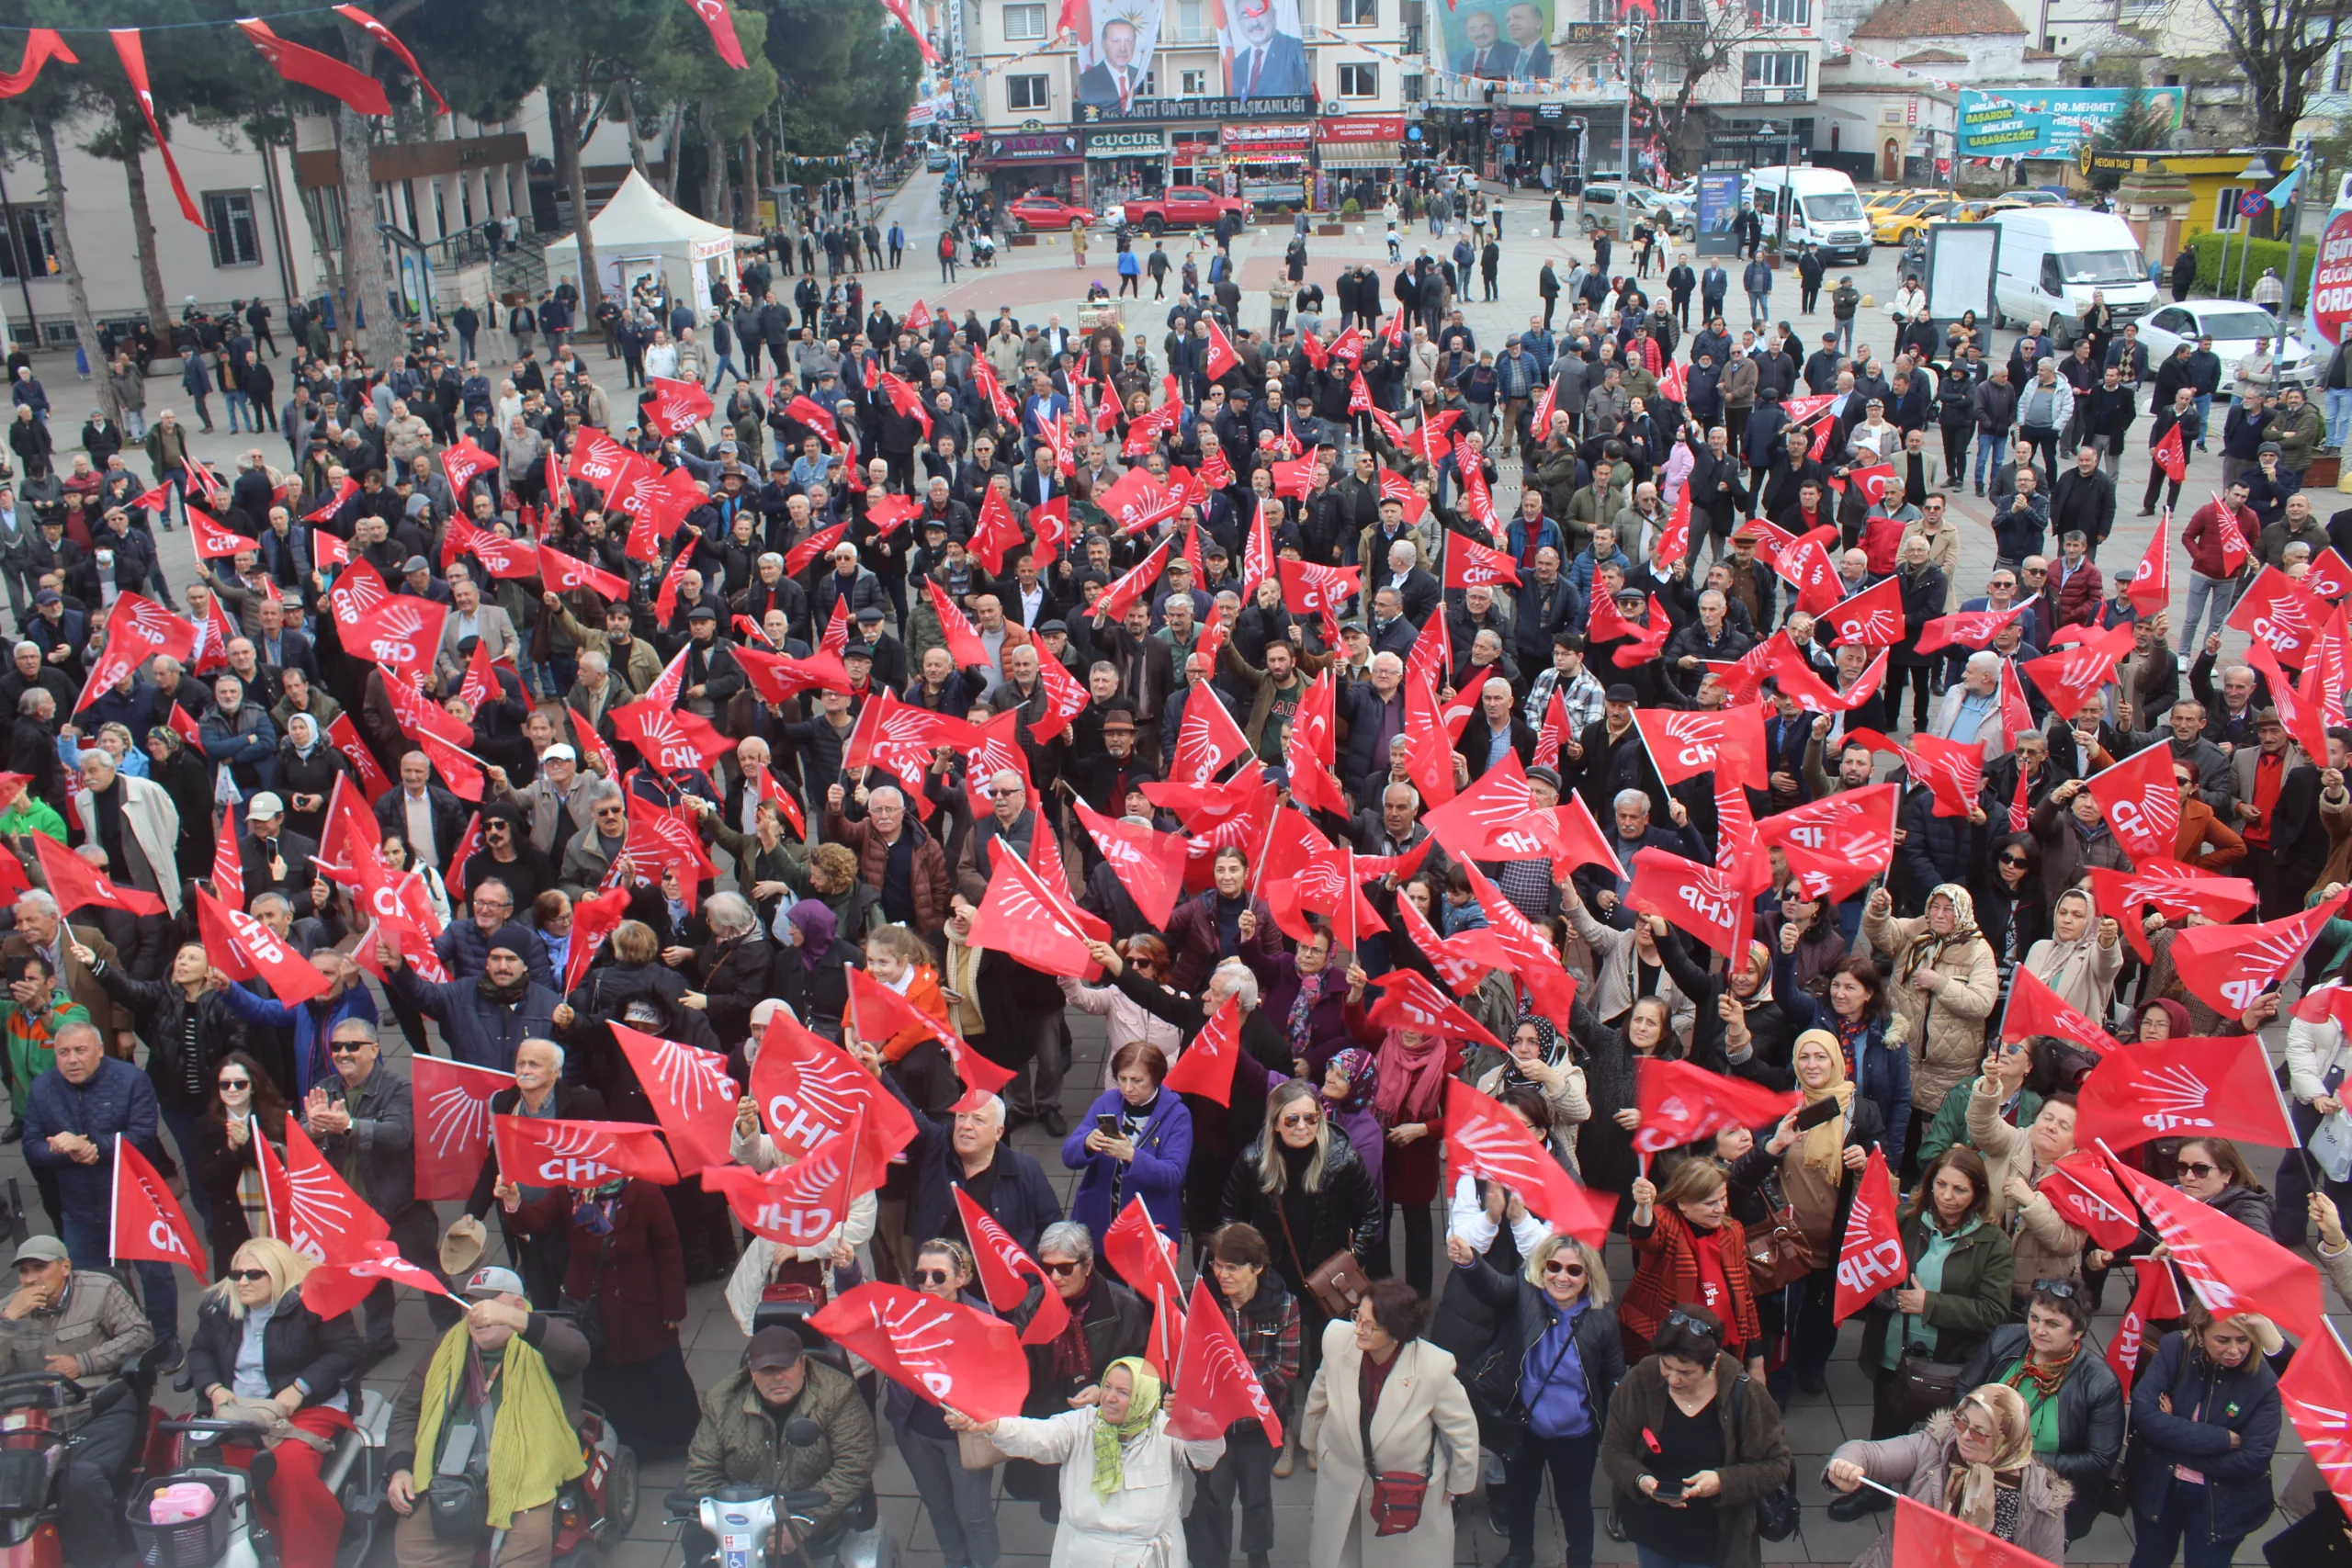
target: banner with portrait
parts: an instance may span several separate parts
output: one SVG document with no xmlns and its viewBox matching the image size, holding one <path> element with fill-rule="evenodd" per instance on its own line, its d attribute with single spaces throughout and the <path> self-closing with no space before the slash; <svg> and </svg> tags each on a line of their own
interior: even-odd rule
<svg viewBox="0 0 2352 1568">
<path fill-rule="evenodd" d="M 1548 80 L 1556 69 L 1550 46 L 1555 22 L 1555 0 L 1460 0 L 1457 6 L 1430 8 L 1440 22 L 1445 68 L 1456 75 L 1498 81 Z"/>
<path fill-rule="evenodd" d="M 1163 0 L 1114 0 L 1088 8 L 1091 28 L 1078 38 L 1079 81 L 1076 98 L 1082 104 L 1125 106 L 1148 96 L 1146 89 L 1161 22 Z"/>
<path fill-rule="evenodd" d="M 1228 96 L 1238 98 L 1312 97 L 1316 90 L 1306 53 L 1297 0 L 1228 0 L 1225 7 L 1226 25 L 1218 36 L 1226 63 Z"/>
</svg>

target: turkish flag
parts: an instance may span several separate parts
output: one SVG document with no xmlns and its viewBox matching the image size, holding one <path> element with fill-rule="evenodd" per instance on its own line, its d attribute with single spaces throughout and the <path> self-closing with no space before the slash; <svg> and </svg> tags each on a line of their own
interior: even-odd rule
<svg viewBox="0 0 2352 1568">
<path fill-rule="evenodd" d="M 2106 1348 L 2105 1359 L 2117 1379 L 2123 1396 L 2128 1400 L 2145 1339 L 2146 1325 L 2151 1322 L 2180 1318 L 2186 1312 L 2175 1272 L 2169 1262 L 2141 1257 L 2131 1259 L 2138 1280 L 2134 1292 Z"/>
<path fill-rule="evenodd" d="M 2056 1162 L 2037 1187 L 2067 1223 L 2086 1232 L 2095 1246 L 2112 1252 L 2128 1246 L 2139 1235 L 2139 1224 L 2130 1201 L 2094 1152 L 2082 1149 Z"/>
<path fill-rule="evenodd" d="M 1016 1074 L 993 1063 L 895 990 L 859 968 L 849 971 L 849 998 L 855 1022 L 854 1038 L 876 1046 L 910 1031 L 937 1042 L 946 1052 L 958 1076 L 969 1089 L 992 1094 L 1001 1092 Z"/>
<path fill-rule="evenodd" d="M 1518 1196 L 1526 1209 L 1556 1233 L 1572 1236 L 1596 1248 L 1605 1245 L 1615 1211 L 1614 1198 L 1585 1188 L 1568 1174 L 1547 1145 L 1493 1098 L 1480 1093 L 1457 1078 L 1449 1078 L 1446 1085 L 1443 1141 L 1449 1190 L 1462 1174 L 1474 1174 L 1499 1183 Z"/>
<path fill-rule="evenodd" d="M 370 1244 L 390 1240 L 387 1222 L 354 1192 L 302 1129 L 299 1111 L 288 1114 L 285 1125 L 285 1158 L 282 1164 L 256 1126 L 250 1137 L 263 1178 L 263 1188 L 273 1233 L 297 1251 L 318 1262 L 345 1263 L 368 1258 Z"/>
<path fill-rule="evenodd" d="M 1381 989 L 1380 998 L 1367 1010 L 1366 1020 L 1376 1025 L 1443 1036 L 1453 1040 L 1504 1048 L 1491 1033 L 1442 994 L 1418 970 L 1401 967 L 1374 977 L 1370 983 Z"/>
<path fill-rule="evenodd" d="M 1887 648 L 1899 644 L 1905 633 L 1905 621 L 1902 607 L 1899 578 L 1891 576 L 1838 602 L 1819 616 L 1828 621 L 1834 631 L 1833 645 L 1859 645 L 1874 648 Z"/>
<path fill-rule="evenodd" d="M 2080 1083 L 2076 1137 L 2086 1145 L 2102 1140 L 2114 1148 L 2127 1148 L 2155 1138 L 2213 1136 L 2278 1147 L 2298 1147 L 2259 1037 L 2245 1036 L 2174 1040 L 2135 1044 L 2109 1051 Z"/>
<path fill-rule="evenodd" d="M 2152 459 L 2174 484 L 2178 484 L 2186 479 L 2188 457 L 2182 428 L 2177 422 L 2151 447 Z M 2160 525 L 2156 536 L 2158 548 L 2162 547 L 2165 536 L 2164 527 Z M 2160 608 L 2164 601 L 2158 600 L 2155 606 Z M 2143 609 L 2143 614 L 2154 612 L 2148 609 Z"/>
<path fill-rule="evenodd" d="M 802 1157 L 761 1174 L 731 1163 L 707 1166 L 701 1174 L 705 1190 L 721 1192 L 748 1230 L 781 1246 L 801 1249 L 820 1247 L 848 1220 L 855 1198 L 873 1188 L 857 1184 L 856 1168 L 876 1169 L 862 1156 L 862 1117 L 854 1117 L 851 1129 L 829 1138 Z"/>
<path fill-rule="evenodd" d="M 726 1071 L 726 1057 L 615 1023 L 609 1027 L 651 1104 L 671 1147 L 680 1177 L 691 1177 L 706 1167 L 730 1163 L 729 1145 L 739 1096 L 738 1087 Z"/>
<path fill-rule="evenodd" d="M 165 901 L 159 896 L 119 886 L 79 855 L 42 832 L 30 834 L 48 890 L 56 897 L 60 908 L 69 913 L 92 905 L 119 909 L 137 915 L 159 915 L 166 912 Z"/>
<path fill-rule="evenodd" d="M 1810 615 L 1821 617 L 1840 605 L 1840 575 L 1819 541 L 1808 536 L 1780 554 L 1773 563 L 1774 570 L 1795 589 L 1795 608 Z"/>
<path fill-rule="evenodd" d="M 2117 665 L 2133 648 L 2133 626 L 2124 623 L 2071 648 L 2063 649 L 2023 663 L 2021 668 L 2049 699 L 2057 714 L 2070 718 L 2111 679 Z"/>
<path fill-rule="evenodd" d="M 584 587 L 608 603 L 627 602 L 629 588 L 624 579 L 603 570 L 580 558 L 541 545 L 536 547 L 540 580 L 547 590 L 561 593 Z"/>
<path fill-rule="evenodd" d="M 1669 785 L 1720 768 L 1751 789 L 1768 788 L 1768 758 L 1761 707 L 1748 706 L 1717 711 L 1634 709 L 1634 720 L 1662 782 Z"/>
<path fill-rule="evenodd" d="M 1962 613 L 1929 619 L 1922 628 L 1915 649 L 1922 654 L 1958 646 L 1982 650 L 2025 611 L 2024 604 L 2004 610 L 1984 610 Z"/>
<path fill-rule="evenodd" d="M 2304 1440 L 2310 1457 L 2341 1503 L 2352 1498 L 2352 1360 L 2333 1325 L 2300 1346 L 2288 1371 L 2278 1382 L 2285 1414 Z"/>
<path fill-rule="evenodd" d="M 2133 871 L 2127 873 L 2098 867 L 2088 868 L 2098 909 L 2115 917 L 2143 963 L 2154 958 L 2138 912 L 2152 903 L 2168 918 L 2177 919 L 2195 910 L 2219 921 L 2253 908 L 2259 899 L 2250 880 L 2200 873 L 2176 860 L 2152 856 L 2135 859 Z"/>
<path fill-rule="evenodd" d="M 599 1121 L 548 1119 L 500 1115 L 492 1117 L 492 1137 L 501 1172 L 506 1180 L 523 1184 L 586 1190 L 616 1179 L 639 1179 L 666 1186 L 679 1180 L 678 1170 L 659 1132 L 641 1124 Z"/>
<path fill-rule="evenodd" d="M 1950 1515 L 1917 1503 L 1906 1495 L 1896 1496 L 1893 1560 L 1911 1568 L 2049 1568 L 2046 1560 L 1962 1521 Z"/>
<path fill-rule="evenodd" d="M 869 1283 L 849 1290 L 808 1318 L 811 1326 L 922 1400 L 983 1421 L 1018 1416 L 1029 1389 L 1028 1365 L 1016 1330 L 1002 1319 L 894 1285 Z"/>
<path fill-rule="evenodd" d="M 952 1183 L 956 1201 L 971 1248 L 979 1282 L 991 1307 L 1000 1314 L 1011 1313 L 1026 1299 L 1029 1289 L 1023 1278 L 1035 1280 L 1042 1290 L 1038 1306 L 1020 1337 L 1023 1346 L 1048 1345 L 1059 1337 L 1069 1322 L 1068 1307 L 1044 1269 L 959 1183 Z"/>
<path fill-rule="evenodd" d="M 1031 506 L 1028 513 L 1028 523 L 1035 535 L 1033 559 L 1040 571 L 1044 571 L 1070 543 L 1072 536 L 1069 515 L 1069 498 L 1065 494 Z M 1072 472 L 1071 467 L 1066 464 L 1062 471 L 1066 476 Z"/>
<path fill-rule="evenodd" d="M 1164 1379 L 1170 1379 L 1179 1362 L 1183 1329 L 1183 1292 L 1175 1265 L 1171 1238 L 1157 1228 L 1140 1197 L 1132 1197 L 1102 1237 L 1102 1256 L 1136 1293 L 1154 1307 L 1153 1326 L 1143 1355 Z"/>
<path fill-rule="evenodd" d="M 2044 1034 L 2068 1041 L 2102 1055 L 2116 1048 L 2116 1040 L 2095 1021 L 2073 1007 L 2030 970 L 2021 966 L 2013 975 L 2008 1001 L 2003 1017 L 2001 1039 L 2011 1043 Z"/>
<path fill-rule="evenodd" d="M 1239 366 L 1238 357 L 1227 335 L 1214 319 L 1208 319 L 1208 347 L 1204 366 L 1205 378 L 1213 383 Z"/>
<path fill-rule="evenodd" d="M 182 1264 L 201 1281 L 209 1277 L 204 1247 L 169 1186 L 130 1137 L 119 1136 L 116 1139 L 109 1229 L 111 1253 L 116 1259 Z"/>
<path fill-rule="evenodd" d="M 2301 669 L 2328 615 L 2318 598 L 2274 567 L 2264 565 L 2234 605 L 2226 624 L 2270 649 L 2286 667 Z"/>
<path fill-rule="evenodd" d="M 257 541 L 253 537 L 229 529 L 204 509 L 188 503 L 185 509 L 196 554 L 205 559 L 230 558 L 241 552 L 257 550 Z"/>
<path fill-rule="evenodd" d="M 269 928 L 242 909 L 227 907 L 199 886 L 195 890 L 199 927 L 213 964 L 232 978 L 267 980 L 274 997 L 290 1007 L 324 994 L 331 983 L 313 966 L 278 939 Z"/>
<path fill-rule="evenodd" d="M 2296 916 L 2260 924 L 2216 924 L 2190 927 L 2176 932 L 2172 955 L 2180 977 L 2192 992 L 2227 1017 L 2237 1017 L 2301 960 L 2326 922 L 2351 895 L 2343 893 Z"/>
<path fill-rule="evenodd" d="M 2301 1339 L 2318 1332 L 2323 1321 L 2319 1280 L 2315 1266 L 2222 1213 L 2129 1167 L 2102 1146 L 2111 1170 L 2144 1213 L 2179 1270 L 2215 1316 L 2252 1311 L 2264 1314 Z"/>
<path fill-rule="evenodd" d="M 430 1294 L 451 1295 L 447 1284 L 436 1275 L 404 1260 L 393 1242 L 383 1240 L 368 1243 L 359 1258 L 317 1265 L 302 1280 L 302 1304 L 322 1319 L 342 1315 L 359 1306 L 379 1285 L 389 1280 Z"/>
<path fill-rule="evenodd" d="M 1200 1441 L 1219 1438 L 1236 1422 L 1257 1420 L 1270 1445 L 1278 1450 L 1283 1442 L 1283 1425 L 1223 1312 L 1218 1297 L 1205 1275 L 1196 1278 L 1182 1338 L 1182 1348 L 1167 1404 L 1169 1434 L 1186 1440 Z"/>
<path fill-rule="evenodd" d="M 428 1201 L 467 1199 L 472 1193 L 490 1145 L 491 1098 L 514 1083 L 512 1074 L 419 1053 L 411 1060 L 414 1137 L 415 1196 Z"/>
<path fill-rule="evenodd" d="M 1088 979 L 1098 973 L 1085 943 L 1090 934 L 1107 941 L 1107 928 L 1070 905 L 1066 887 L 1057 888 L 1012 852 L 990 855 L 991 871 L 986 895 L 970 925 L 967 946 L 1002 952 L 1041 973 Z"/>
<path fill-rule="evenodd" d="M 1645 1156 L 1689 1145 L 1728 1126 L 1758 1128 L 1775 1123 L 1804 1102 L 1795 1091 L 1779 1092 L 1675 1060 L 1644 1059 L 1636 1063 L 1639 1126 L 1634 1140 L 1635 1149 Z"/>
<path fill-rule="evenodd" d="M 1691 498 L 1690 488 L 1686 482 L 1679 490 L 1667 521 L 1652 548 L 1652 560 L 1660 565 L 1668 565 L 1686 558 L 1690 552 Z M 1547 385 L 1547 392 L 1554 390 L 1555 386 Z M 1543 423 L 1532 428 L 1544 429 Z"/>
<path fill-rule="evenodd" d="M 1635 852 L 1634 876 L 1626 902 L 1636 911 L 1659 916 L 1728 959 L 1737 957 L 1736 941 L 1745 908 L 1753 898 L 1717 870 L 1664 850 L 1646 848 Z"/>
<path fill-rule="evenodd" d="M 2125 586 L 2124 592 L 2142 615 L 2152 615 L 2161 611 L 2169 604 L 2169 537 L 2170 508 L 2160 520 L 2144 554 Z M 2177 442 L 2179 431 L 2177 425 L 2165 439 Z"/>
<path fill-rule="evenodd" d="M 1910 1272 L 1897 1224 L 1897 1196 L 1882 1145 L 1872 1145 L 1851 1202 L 1836 1268 L 1837 1287 L 1832 1323 L 1840 1325 L 1883 1292 L 1902 1285 Z"/>
<path fill-rule="evenodd" d="M 664 435 L 678 435 L 695 428 L 711 416 L 715 407 L 709 395 L 696 381 L 650 376 L 648 382 L 654 396 L 644 406 L 645 424 Z"/>
</svg>

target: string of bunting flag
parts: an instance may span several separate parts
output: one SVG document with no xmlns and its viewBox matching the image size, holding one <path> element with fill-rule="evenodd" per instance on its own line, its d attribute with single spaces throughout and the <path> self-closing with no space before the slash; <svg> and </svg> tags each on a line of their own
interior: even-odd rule
<svg viewBox="0 0 2352 1568">
<path fill-rule="evenodd" d="M 1944 92 L 1959 92 L 1964 85 L 1905 64 L 1893 59 L 1839 42 L 1823 40 L 1823 53 L 1840 55 L 1868 62 Z M 2092 133 L 2102 128 L 2102 123 L 2080 117 L 2059 114 L 2040 105 L 2027 104 L 1984 89 L 1969 86 L 1987 103 L 2001 107 L 2033 113 L 2048 119 Z"/>
</svg>

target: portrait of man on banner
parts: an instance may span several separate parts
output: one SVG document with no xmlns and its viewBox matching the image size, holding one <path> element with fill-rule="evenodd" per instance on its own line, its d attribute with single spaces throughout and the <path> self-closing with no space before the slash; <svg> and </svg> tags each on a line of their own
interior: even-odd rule
<svg viewBox="0 0 2352 1568">
<path fill-rule="evenodd" d="M 1079 50 L 1080 68 L 1077 96 L 1080 103 L 1125 107 L 1144 96 L 1161 21 L 1162 0 L 1119 0 L 1115 5 L 1096 6 L 1092 13 L 1098 24 L 1093 35 L 1080 39 Z"/>
<path fill-rule="evenodd" d="M 1227 96 L 1239 98 L 1264 98 L 1312 95 L 1314 88 L 1305 54 L 1297 0 L 1233 0 L 1226 8 L 1227 22 L 1218 39 L 1227 63 Z"/>
<path fill-rule="evenodd" d="M 1553 0 L 1463 0 L 1458 7 L 1437 12 L 1450 71 L 1458 75 L 1492 80 L 1544 80 L 1553 76 L 1554 62 L 1549 46 L 1555 21 Z"/>
</svg>

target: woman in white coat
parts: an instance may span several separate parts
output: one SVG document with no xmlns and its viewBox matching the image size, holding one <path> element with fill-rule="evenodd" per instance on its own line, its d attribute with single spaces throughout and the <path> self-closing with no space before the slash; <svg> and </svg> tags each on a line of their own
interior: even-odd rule
<svg viewBox="0 0 2352 1568">
<path fill-rule="evenodd" d="M 1456 1375 L 1454 1356 L 1419 1337 L 1429 1315 L 1426 1303 L 1405 1280 L 1374 1280 L 1353 1320 L 1332 1320 L 1324 1329 L 1321 1361 L 1306 1408 L 1301 1443 L 1317 1461 L 1317 1477 L 1308 1568 L 1424 1568 L 1454 1561 L 1453 1500 L 1476 1489 L 1481 1475 L 1477 1419 Z M 1427 1476 L 1417 1523 L 1410 1529 L 1382 1537 L 1374 1515 L 1374 1472 Z M 1372 1463 L 1366 1464 L 1367 1430 Z"/>
<path fill-rule="evenodd" d="M 1187 1561 L 1182 1525 L 1195 1491 L 1192 1470 L 1211 1471 L 1225 1453 L 1223 1436 L 1194 1441 L 1170 1436 L 1159 1382 L 1140 1357 L 1115 1359 L 1102 1373 L 1098 1402 L 1044 1419 L 1008 1417 L 978 1423 L 951 1409 L 943 1414 L 951 1429 L 986 1434 L 1004 1455 L 1059 1466 L 1061 1515 L 1051 1558 L 1052 1568 L 1182 1568 Z"/>
</svg>

